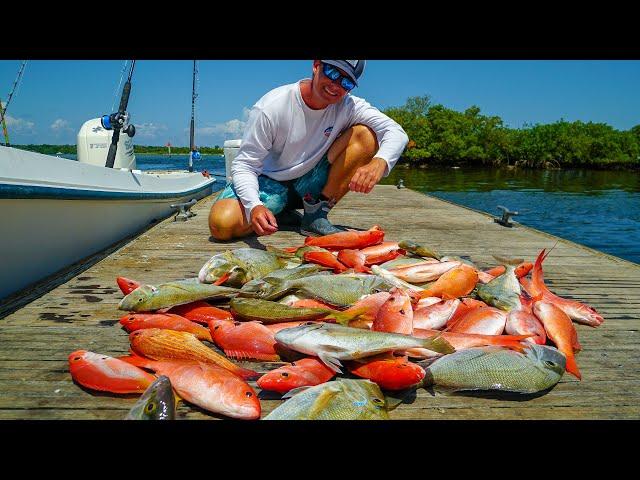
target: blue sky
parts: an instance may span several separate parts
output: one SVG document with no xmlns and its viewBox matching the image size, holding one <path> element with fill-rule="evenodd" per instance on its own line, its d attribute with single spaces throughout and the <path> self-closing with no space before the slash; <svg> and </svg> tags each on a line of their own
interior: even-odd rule
<svg viewBox="0 0 640 480">
<path fill-rule="evenodd" d="M 500 116 L 508 127 L 519 128 L 526 124 L 551 123 L 561 119 L 602 122 L 624 131 L 640 123 L 640 60 L 617 60 L 370 60 L 358 87 L 353 93 L 381 109 L 402 105 L 410 96 L 431 95 L 432 101 L 459 111 L 477 104 L 483 114 Z M 15 144 L 39 143 L 75 144 L 77 133 L 84 121 L 112 112 L 118 106 L 121 90 L 117 88 L 125 60 L 33 60 L 28 62 L 22 81 L 7 111 L 7 119 L 10 141 Z M 202 146 L 222 145 L 225 139 L 240 138 L 250 107 L 270 89 L 310 76 L 312 60 L 199 60 L 198 97 L 196 107 L 196 144 Z M 188 145 L 191 108 L 192 60 L 142 60 L 136 62 L 128 110 L 137 129 L 134 143 L 146 145 Z M 0 99 L 6 100 L 20 66 L 20 60 L 0 60 Z"/>
</svg>

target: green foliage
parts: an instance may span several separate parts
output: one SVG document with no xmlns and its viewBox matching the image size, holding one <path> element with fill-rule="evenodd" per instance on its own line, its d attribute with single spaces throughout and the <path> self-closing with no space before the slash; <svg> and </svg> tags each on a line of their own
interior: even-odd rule
<svg viewBox="0 0 640 480">
<path fill-rule="evenodd" d="M 410 143 L 402 158 L 412 163 L 428 164 L 515 165 L 539 168 L 572 166 L 640 168 L 640 124 L 627 131 L 619 131 L 606 124 L 589 122 L 568 122 L 564 120 L 545 125 L 526 125 L 521 129 L 512 129 L 505 127 L 500 117 L 481 115 L 479 106 L 471 106 L 461 113 L 441 105 L 432 105 L 430 96 L 410 97 L 404 106 L 388 108 L 384 112 L 403 127 L 410 139 Z"/>
</svg>

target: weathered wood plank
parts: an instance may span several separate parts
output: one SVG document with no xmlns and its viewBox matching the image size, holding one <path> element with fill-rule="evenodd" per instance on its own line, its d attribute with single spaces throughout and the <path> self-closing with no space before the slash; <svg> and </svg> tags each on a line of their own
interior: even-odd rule
<svg viewBox="0 0 640 480">
<path fill-rule="evenodd" d="M 496 266 L 494 254 L 533 261 L 541 249 L 556 246 L 544 264 L 546 281 L 556 294 L 590 303 L 605 317 L 605 323 L 597 329 L 582 325 L 576 326 L 584 350 L 576 357 L 584 378 L 581 383 L 568 374 L 550 392 L 530 398 L 484 394 L 432 395 L 424 389 L 417 390 L 413 399 L 391 412 L 393 419 L 640 419 L 640 353 L 638 333 L 640 329 L 640 266 L 524 226 L 506 229 L 496 224 L 489 215 L 418 193 L 389 186 L 377 186 L 369 196 L 349 194 L 331 214 L 335 223 L 364 229 L 380 223 L 390 240 L 413 240 L 436 249 L 442 254 L 465 256 L 484 269 Z M 208 236 L 207 215 L 215 195 L 199 202 L 193 209 L 198 215 L 187 222 L 165 221 L 89 260 L 73 266 L 60 278 L 53 278 L 24 294 L 19 308 L 0 304 L 0 419 L 122 419 L 137 397 L 89 392 L 73 382 L 68 372 L 67 354 L 81 348 L 115 356 L 128 353 L 128 334 L 116 322 L 125 313 L 116 308 L 122 296 L 114 280 L 119 275 L 145 282 L 157 283 L 196 276 L 202 265 L 215 253 L 244 246 L 257 247 L 302 245 L 303 239 L 296 231 L 284 230 L 272 236 L 228 242 L 215 242 Z M 187 419 L 215 419 L 222 418 L 182 402 L 177 416 Z M 282 402 L 271 394 L 261 392 L 263 416 Z M 276 367 L 282 363 L 237 362 L 261 373 Z"/>
</svg>

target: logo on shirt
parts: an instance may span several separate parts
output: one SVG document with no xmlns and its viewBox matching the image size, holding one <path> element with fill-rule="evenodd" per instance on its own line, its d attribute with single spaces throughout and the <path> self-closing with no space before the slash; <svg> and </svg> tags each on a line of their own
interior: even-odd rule
<svg viewBox="0 0 640 480">
<path fill-rule="evenodd" d="M 332 127 L 328 127 L 328 128 L 324 130 L 324 135 L 327 137 L 329 137 L 333 129 L 333 125 Z"/>
</svg>

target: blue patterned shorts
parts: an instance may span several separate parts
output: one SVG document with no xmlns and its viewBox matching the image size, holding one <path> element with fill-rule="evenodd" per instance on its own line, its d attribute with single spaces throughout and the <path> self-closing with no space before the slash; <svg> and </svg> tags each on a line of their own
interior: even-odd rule
<svg viewBox="0 0 640 480">
<path fill-rule="evenodd" d="M 318 198 L 327 181 L 330 165 L 326 153 L 315 167 L 304 175 L 296 179 L 285 181 L 278 181 L 264 175 L 258 175 L 259 191 L 259 198 L 270 211 L 275 215 L 283 211 L 286 207 L 292 209 L 302 208 L 302 198 L 306 193 L 310 193 L 314 198 Z M 232 183 L 228 183 L 216 200 L 227 199 L 238 199 L 235 189 Z"/>
</svg>

